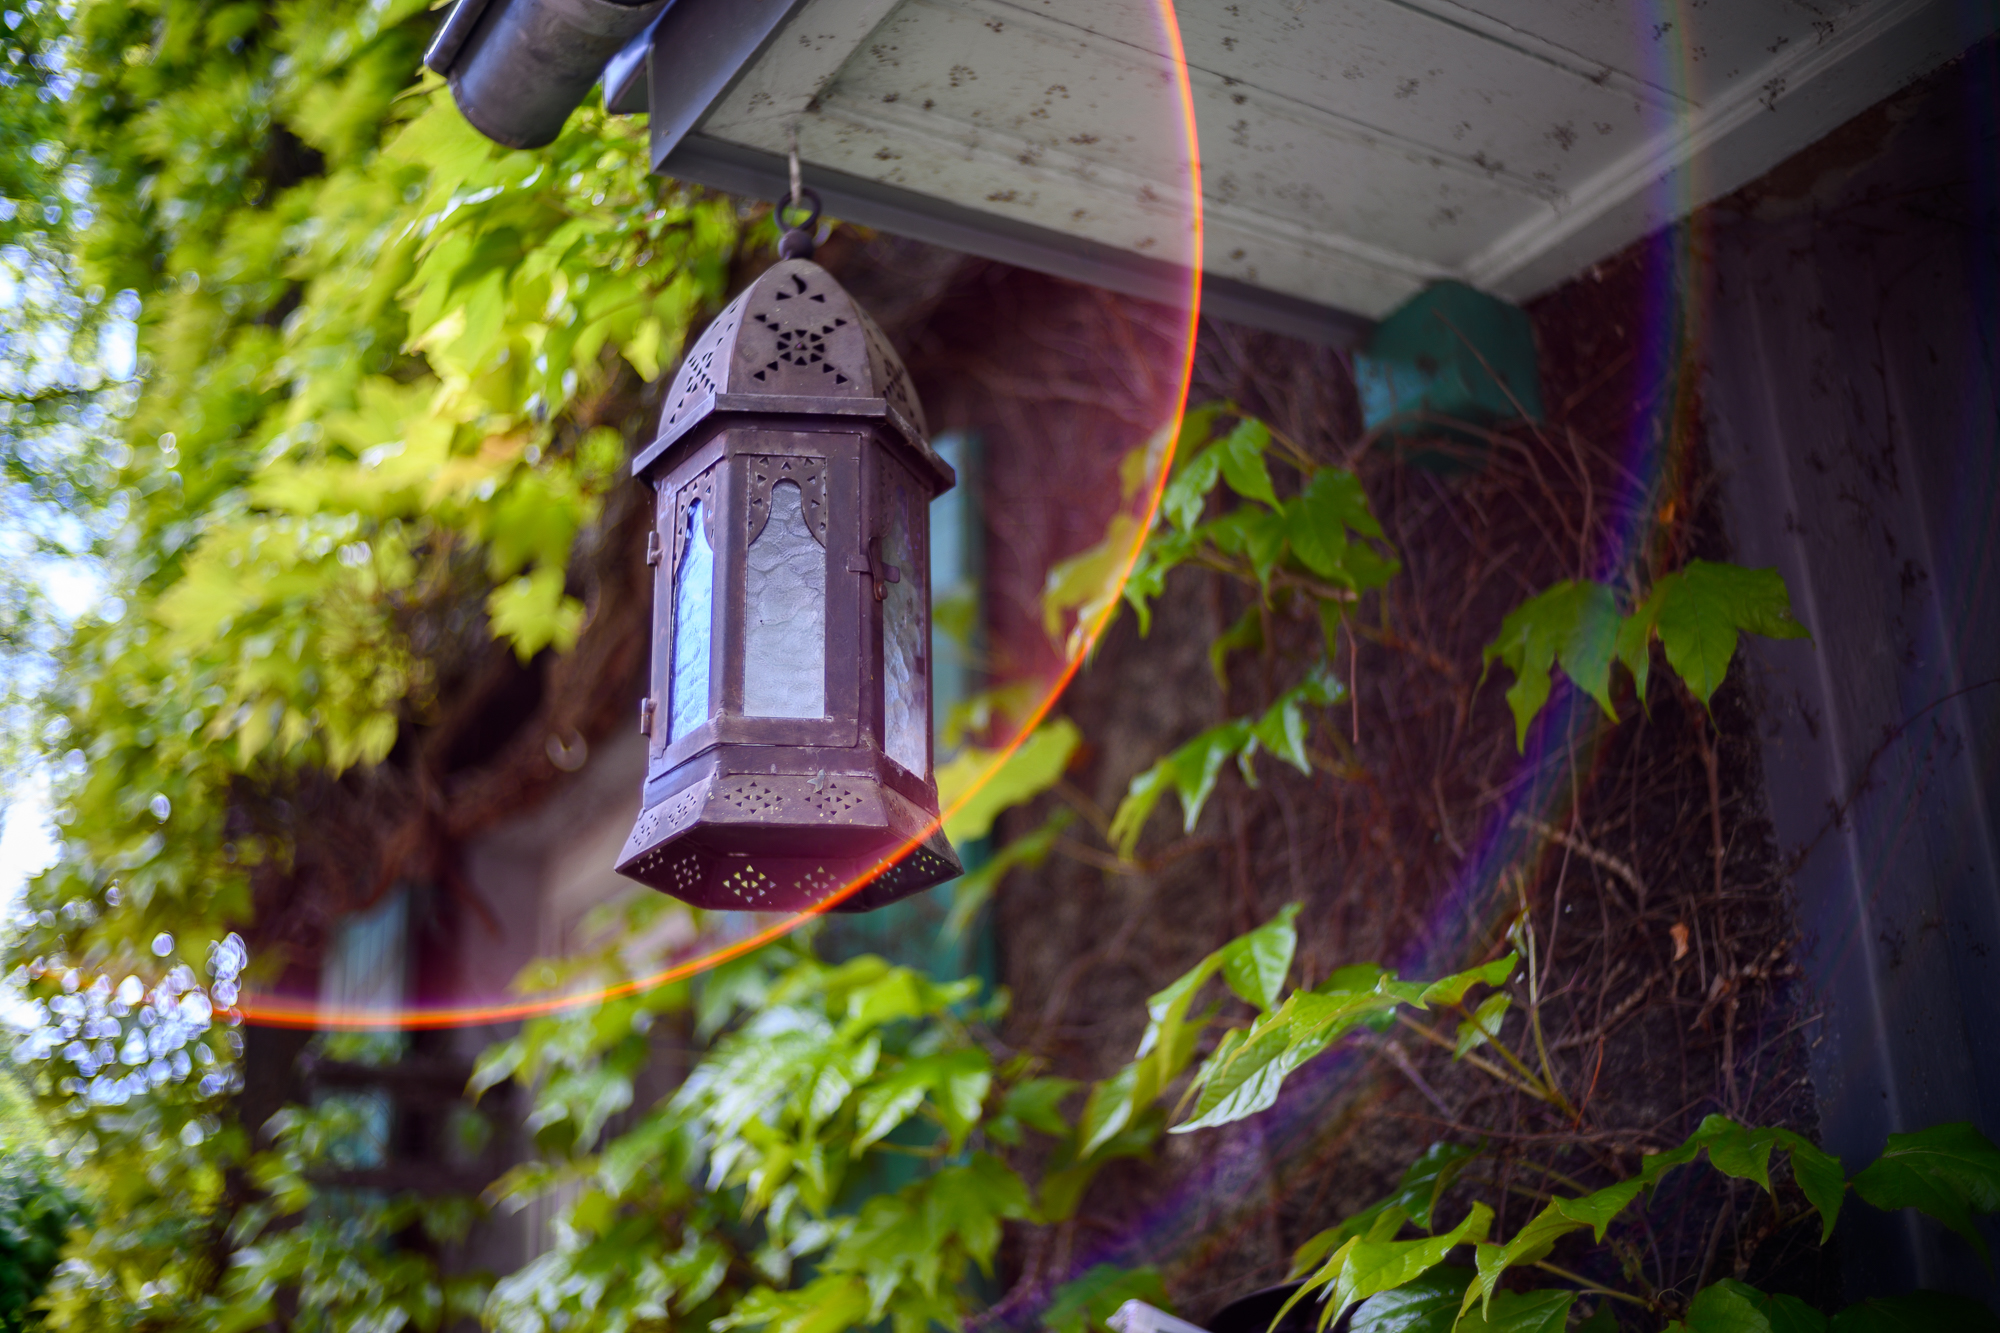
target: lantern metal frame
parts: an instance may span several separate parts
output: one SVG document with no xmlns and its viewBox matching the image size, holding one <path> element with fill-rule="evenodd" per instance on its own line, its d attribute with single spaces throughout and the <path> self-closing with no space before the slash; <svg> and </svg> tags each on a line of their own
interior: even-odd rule
<svg viewBox="0 0 2000 1333">
<path fill-rule="evenodd" d="M 826 271 L 806 258 L 776 263 L 719 316 L 689 352 L 666 401 L 658 437 L 632 464 L 656 494 L 647 556 L 655 571 L 653 661 L 640 724 L 649 741 L 642 811 L 617 865 L 620 873 L 709 909 L 791 911 L 812 909 L 855 878 L 874 876 L 833 910 L 865 911 L 960 874 L 959 860 L 937 825 L 929 645 L 928 505 L 956 481 L 953 471 L 932 449 L 905 369 L 887 339 Z M 822 717 L 762 716 L 746 711 L 749 550 L 771 520 L 774 492 L 788 482 L 799 487 L 801 516 L 825 555 Z M 676 597 L 689 543 L 689 514 L 697 503 L 713 563 L 704 719 L 678 736 L 672 735 Z M 886 690 L 888 601 L 916 595 L 923 746 L 920 772 L 892 755 Z M 908 570 L 883 553 L 899 516 Z"/>
</svg>

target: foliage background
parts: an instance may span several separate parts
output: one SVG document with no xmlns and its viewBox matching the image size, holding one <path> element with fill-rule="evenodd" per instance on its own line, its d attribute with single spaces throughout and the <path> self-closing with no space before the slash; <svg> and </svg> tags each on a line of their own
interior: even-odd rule
<svg viewBox="0 0 2000 1333">
<path fill-rule="evenodd" d="M 734 205 L 659 183 L 645 172 L 642 128 L 585 112 L 550 153 L 500 152 L 466 127 L 435 82 L 411 83 L 433 20 L 422 3 L 164 3 L 30 6 L 8 85 L 8 260 L 16 274 L 9 337 L 48 351 L 11 362 L 7 503 L 53 532 L 39 547 L 100 561 L 103 597 L 64 635 L 7 639 L 12 682 L 47 692 L 7 735 L 48 747 L 62 859 L 32 885 L 8 954 L 42 1019 L 27 1049 L 84 1187 L 119 1224 L 82 1234 L 50 1297 L 59 1327 L 221 1326 L 254 1316 L 270 1293 L 257 1272 L 221 1290 L 228 1255 L 258 1231 L 236 1210 L 332 1132 L 303 1121 L 254 1169 L 250 1134 L 228 1112 L 242 1040 L 211 1011 L 233 1001 L 246 951 L 227 930 L 254 917 L 257 966 L 273 977 L 336 916 L 437 854 L 452 815 L 424 799 L 423 737 L 449 728 L 451 699 L 477 713 L 479 691 L 454 688 L 490 663 L 489 643 L 521 661 L 564 649 L 579 675 L 618 664 L 630 643 L 593 641 L 590 541 L 622 464 L 636 386 L 676 354 L 689 320 L 721 295 L 741 227 Z M 466 1300 L 425 1265 L 341 1283 L 359 1299 L 442 1308 Z M 294 1230 L 321 1251 L 402 1226 L 366 1211 Z M 52 623 L 33 599 L 34 565 L 9 559 L 10 625 Z M 96 365 L 68 354 L 101 326 L 112 344 Z M 312 832 L 291 800 L 301 783 L 320 783 Z M 473 798 L 486 811 L 523 798 L 517 779 Z M 137 321 L 137 357 L 117 366 L 118 320 Z M 373 821 L 378 833 L 357 847 L 341 826 Z M 385 808 L 420 816 L 380 837 Z"/>
</svg>

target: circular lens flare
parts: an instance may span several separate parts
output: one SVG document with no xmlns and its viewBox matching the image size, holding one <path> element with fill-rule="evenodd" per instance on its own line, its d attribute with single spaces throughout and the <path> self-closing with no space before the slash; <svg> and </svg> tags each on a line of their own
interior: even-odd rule
<svg viewBox="0 0 2000 1333">
<path fill-rule="evenodd" d="M 786 936 L 864 889 L 882 870 L 902 860 L 976 796 L 1048 716 L 1115 616 L 1125 585 L 1157 517 L 1168 480 L 1192 374 L 1200 303 L 1203 233 L 1200 156 L 1192 88 L 1178 21 L 1171 0 L 1155 0 L 1159 53 L 1169 66 L 1169 94 L 1181 141 L 1175 147 L 1185 166 L 1186 254 L 1181 266 L 1185 282 L 1184 313 L 1160 456 L 1140 493 L 1128 545 L 1117 562 L 1114 585 L 1071 635 L 1066 656 L 1037 703 L 975 781 L 914 838 L 899 846 L 882 867 L 850 880 L 812 909 L 779 919 L 745 937 L 674 962 L 650 974 L 611 984 L 492 1003 L 340 1008 L 273 993 L 245 992 L 230 1014 L 244 1022 L 271 1027 L 320 1030 L 424 1030 L 487 1025 L 529 1019 L 645 992 L 685 979 L 755 951 Z"/>
</svg>

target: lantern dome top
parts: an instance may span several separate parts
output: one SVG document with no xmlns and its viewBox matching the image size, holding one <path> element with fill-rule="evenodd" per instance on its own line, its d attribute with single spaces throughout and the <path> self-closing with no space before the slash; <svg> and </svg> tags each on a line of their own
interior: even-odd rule
<svg viewBox="0 0 2000 1333">
<path fill-rule="evenodd" d="M 719 412 L 883 415 L 949 480 L 949 470 L 929 448 L 924 415 L 902 361 L 881 330 L 825 269 L 807 259 L 786 259 L 774 264 L 722 311 L 689 350 L 670 388 L 656 441 L 635 460 L 634 472 L 642 472 L 699 422 Z"/>
</svg>

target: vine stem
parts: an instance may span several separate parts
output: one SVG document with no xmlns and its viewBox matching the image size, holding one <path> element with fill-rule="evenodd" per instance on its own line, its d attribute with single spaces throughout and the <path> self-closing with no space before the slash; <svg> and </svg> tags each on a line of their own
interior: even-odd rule
<svg viewBox="0 0 2000 1333">
<path fill-rule="evenodd" d="M 1576 1190 L 1580 1195 L 1591 1193 L 1591 1188 L 1555 1168 L 1539 1163 L 1527 1158 L 1517 1159 L 1517 1164 L 1527 1166 L 1540 1172 L 1547 1177 L 1566 1187 Z"/>
<path fill-rule="evenodd" d="M 1304 473 L 1311 474 L 1324 466 L 1314 459 L 1305 449 L 1283 432 L 1266 422 L 1266 427 L 1273 442 L 1277 443 L 1288 456 L 1287 460 L 1298 470 Z"/>
<path fill-rule="evenodd" d="M 1516 884 L 1521 904 L 1520 929 L 1526 955 L 1529 994 L 1528 1023 L 1542 1067 L 1540 1082 L 1547 1092 L 1543 1099 L 1574 1121 L 1580 1122 L 1581 1116 L 1563 1093 L 1555 1078 L 1549 1058 L 1540 1017 L 1541 987 L 1537 941 L 1528 904 L 1525 881 L 1517 879 Z M 1525 1076 L 1533 1077 L 1523 1061 L 1496 1040 L 1495 1045 Z M 1566 871 L 1568 854 L 1566 850 L 1564 865 Z"/>
<path fill-rule="evenodd" d="M 1549 1092 L 1515 1056 L 1501 1044 L 1488 1040 L 1511 1064 L 1520 1069 L 1520 1078 L 1471 1051 L 1457 1057 L 1505 1085 L 1548 1104 L 1556 1105 Z M 1456 1053 L 1456 1043 L 1438 1031 L 1399 1012 L 1396 1020 L 1434 1044 Z"/>
<path fill-rule="evenodd" d="M 1348 603 L 1358 602 L 1359 593 L 1284 569 L 1274 569 L 1269 576 L 1269 586 L 1276 588 L 1297 588 L 1321 600 Z M 1227 556 L 1209 546 L 1190 554 L 1188 563 L 1216 570 L 1248 583 L 1262 583 L 1250 561 Z"/>
<path fill-rule="evenodd" d="M 1578 1274 L 1547 1261 L 1535 1261 L 1532 1266 L 1577 1284 L 1584 1293 L 1624 1301 L 1648 1310 L 1653 1308 L 1651 1303 L 1645 1299 L 1599 1285 Z"/>
<path fill-rule="evenodd" d="M 1699 755 L 1704 767 L 1708 790 L 1715 894 L 1719 900 L 1724 892 L 1726 850 L 1723 832 L 1719 770 L 1719 744 L 1711 742 L 1709 734 L 1711 720 L 1706 709 L 1698 705 L 1684 683 L 1681 692 L 1694 725 Z"/>
</svg>

